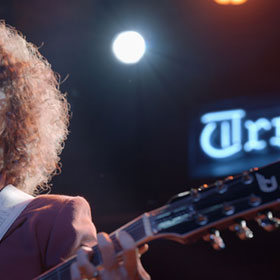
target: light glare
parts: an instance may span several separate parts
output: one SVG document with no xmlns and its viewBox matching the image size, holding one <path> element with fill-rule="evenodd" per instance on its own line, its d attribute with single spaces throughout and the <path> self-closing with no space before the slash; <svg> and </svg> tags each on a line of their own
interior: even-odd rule
<svg viewBox="0 0 280 280">
<path fill-rule="evenodd" d="M 239 5 L 243 4 L 247 2 L 247 0 L 214 0 L 217 4 L 226 5 Z"/>
<path fill-rule="evenodd" d="M 142 36 L 138 33 L 134 31 L 128 31 L 118 34 L 113 43 L 112 49 L 114 54 L 120 61 L 124 63 L 129 64 L 137 63 L 143 56 L 145 52 L 146 48 L 145 42 Z"/>
</svg>

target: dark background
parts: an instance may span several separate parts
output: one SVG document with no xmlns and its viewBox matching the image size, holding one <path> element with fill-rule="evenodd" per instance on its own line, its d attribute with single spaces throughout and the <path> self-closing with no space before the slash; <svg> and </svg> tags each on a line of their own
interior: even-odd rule
<svg viewBox="0 0 280 280">
<path fill-rule="evenodd" d="M 61 85 L 62 91 L 67 92 L 73 115 L 70 128 L 71 132 L 62 156 L 63 173 L 53 179 L 53 193 L 85 196 L 92 206 L 93 219 L 99 231 L 110 232 L 142 213 L 163 205 L 172 195 L 203 183 L 213 181 L 217 178 L 192 177 L 188 159 L 189 143 L 193 136 L 190 129 L 192 123 L 204 109 L 232 99 L 240 107 L 262 100 L 279 104 L 280 82 L 279 54 L 280 46 L 280 4 L 279 0 L 250 0 L 242 6 L 222 6 L 215 4 L 213 0 L 73 0 L 0 0 L 0 16 L 9 24 L 16 27 L 32 42 L 41 47 L 41 51 L 60 75 L 62 80 L 69 74 L 69 78 Z M 187 246 L 164 240 L 152 242 L 150 251 L 143 257 L 143 263 L 154 279 L 248 279 L 278 279 L 280 262 L 279 249 L 280 232 L 266 233 L 251 223 L 256 237 L 249 241 L 240 241 L 230 232 L 223 233 L 227 248 L 221 252 L 215 252 L 203 241 Z M 139 31 L 145 38 L 148 46 L 146 55 L 140 63 L 135 65 L 123 65 L 113 57 L 111 50 L 112 39 L 118 32 L 131 29 Z"/>
</svg>

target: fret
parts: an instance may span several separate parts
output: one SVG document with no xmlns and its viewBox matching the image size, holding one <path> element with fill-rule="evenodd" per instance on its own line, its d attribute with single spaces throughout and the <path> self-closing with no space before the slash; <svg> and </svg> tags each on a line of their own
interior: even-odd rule
<svg viewBox="0 0 280 280">
<path fill-rule="evenodd" d="M 57 275 L 56 273 L 57 278 L 55 279 L 60 280 L 71 280 L 70 269 L 71 264 L 77 259 L 75 258 L 73 259 L 72 259 L 67 262 L 63 265 L 57 268 Z"/>
<path fill-rule="evenodd" d="M 116 254 L 121 253 L 122 249 L 117 237 L 117 233 L 121 231 L 125 231 L 130 234 L 136 243 L 144 239 L 146 236 L 143 220 L 142 216 L 127 225 L 124 226 L 117 231 L 111 234 L 110 233 L 110 237 L 114 246 L 115 252 L 118 253 Z M 93 259 L 90 261 L 96 266 L 98 266 L 102 264 L 102 256 L 100 251 L 97 245 L 92 248 L 93 250 Z"/>
<path fill-rule="evenodd" d="M 131 235 L 135 242 L 137 242 L 145 238 L 146 236 L 146 234 L 144 224 L 142 216 L 141 218 L 137 220 L 133 223 L 128 225 L 127 227 L 123 228 L 123 229 Z"/>
<path fill-rule="evenodd" d="M 59 274 L 59 278 L 57 279 L 62 280 L 70 280 L 71 278 L 70 271 L 70 267 L 66 270 L 60 271 Z"/>
<path fill-rule="evenodd" d="M 91 261 L 94 266 L 97 266 L 101 264 L 102 262 L 102 258 L 100 250 L 98 246 L 96 245 L 92 248 L 93 252 L 93 257 Z"/>
<path fill-rule="evenodd" d="M 116 253 L 120 253 L 122 250 L 122 248 L 117 238 L 116 234 L 112 234 L 110 237 L 114 246 L 114 248 Z"/>
<path fill-rule="evenodd" d="M 45 274 L 38 278 L 35 279 L 37 280 L 71 280 L 70 271 L 70 267 L 72 263 L 77 259 L 75 257 L 63 263 L 46 274 Z"/>
</svg>

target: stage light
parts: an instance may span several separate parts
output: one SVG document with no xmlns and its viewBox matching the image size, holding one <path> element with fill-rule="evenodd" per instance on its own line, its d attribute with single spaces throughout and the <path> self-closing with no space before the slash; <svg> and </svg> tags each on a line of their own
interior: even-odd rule
<svg viewBox="0 0 280 280">
<path fill-rule="evenodd" d="M 124 63 L 129 64 L 137 63 L 143 56 L 145 52 L 146 48 L 145 41 L 142 36 L 138 33 L 134 31 L 128 31 L 118 34 L 114 40 L 112 47 L 113 52 L 117 59 Z"/>
<path fill-rule="evenodd" d="M 217 4 L 226 5 L 240 5 L 245 3 L 249 0 L 214 0 Z"/>
<path fill-rule="evenodd" d="M 248 1 L 246 0 L 231 0 L 231 4 L 234 5 L 240 5 L 245 3 L 246 2 Z"/>
<path fill-rule="evenodd" d="M 215 2 L 222 5 L 226 5 L 230 4 L 231 0 L 214 0 L 214 2 Z"/>
</svg>

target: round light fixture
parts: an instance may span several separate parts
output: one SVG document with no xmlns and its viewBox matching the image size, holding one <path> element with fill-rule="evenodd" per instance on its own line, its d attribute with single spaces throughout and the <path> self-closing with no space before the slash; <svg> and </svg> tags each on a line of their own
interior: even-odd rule
<svg viewBox="0 0 280 280">
<path fill-rule="evenodd" d="M 121 33 L 116 36 L 113 42 L 112 49 L 114 54 L 118 60 L 124 63 L 129 64 L 133 64 L 139 62 L 139 61 L 143 56 L 145 52 L 146 48 L 145 40 L 144 39 L 138 32 L 132 31 L 126 31 Z"/>
</svg>

